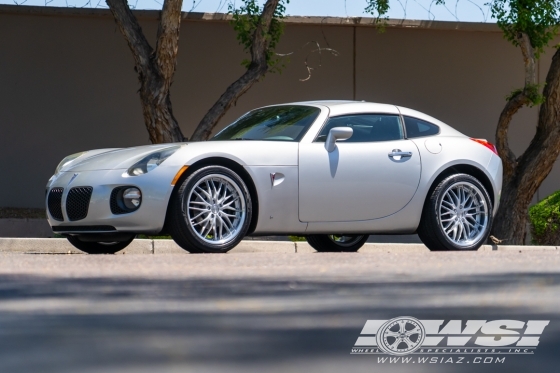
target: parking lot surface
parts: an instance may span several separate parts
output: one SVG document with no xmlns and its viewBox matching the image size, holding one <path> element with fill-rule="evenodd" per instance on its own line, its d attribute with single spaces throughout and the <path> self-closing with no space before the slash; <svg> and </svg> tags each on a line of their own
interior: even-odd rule
<svg viewBox="0 0 560 373">
<path fill-rule="evenodd" d="M 359 253 L 304 253 L 262 252 L 209 255 L 164 254 L 158 255 L 87 255 L 0 253 L 0 372 L 378 372 L 497 372 L 558 371 L 560 338 L 560 250 L 520 250 L 447 253 L 379 248 Z M 350 355 L 351 350 L 367 319 L 390 319 L 399 316 L 410 316 L 420 319 L 493 320 L 497 319 L 550 320 L 534 356 L 507 356 L 506 361 L 498 364 L 381 364 L 376 355 Z"/>
</svg>

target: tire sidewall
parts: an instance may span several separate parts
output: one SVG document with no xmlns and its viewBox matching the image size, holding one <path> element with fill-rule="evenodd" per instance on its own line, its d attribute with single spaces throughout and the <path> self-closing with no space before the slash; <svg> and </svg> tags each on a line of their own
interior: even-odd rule
<svg viewBox="0 0 560 373">
<path fill-rule="evenodd" d="M 455 174 L 444 179 L 433 192 L 431 204 L 431 219 L 435 219 L 436 228 L 435 233 L 440 242 L 450 250 L 463 251 L 477 250 L 487 240 L 491 230 L 493 217 L 493 207 L 490 198 L 486 189 L 475 177 L 465 174 Z M 449 239 L 443 230 L 438 211 L 438 209 L 444 196 L 444 192 L 454 184 L 460 182 L 467 182 L 477 187 L 481 192 L 484 198 L 488 211 L 486 231 L 480 238 L 479 240 L 468 246 L 459 246 Z"/>
<path fill-rule="evenodd" d="M 228 168 L 221 166 L 206 166 L 196 171 L 184 180 L 178 192 L 179 196 L 178 201 L 180 210 L 182 213 L 182 219 L 180 223 L 181 227 L 187 234 L 189 241 L 202 251 L 207 252 L 219 253 L 226 252 L 237 245 L 243 238 L 248 230 L 251 221 L 252 213 L 252 203 L 249 191 L 244 181 L 234 172 Z M 228 241 L 221 244 L 216 244 L 212 245 L 200 238 L 193 228 L 191 224 L 187 223 L 188 219 L 187 212 L 183 209 L 186 205 L 186 200 L 192 190 L 199 180 L 212 174 L 225 176 L 233 181 L 241 191 L 245 206 L 245 219 L 236 237 Z"/>
</svg>

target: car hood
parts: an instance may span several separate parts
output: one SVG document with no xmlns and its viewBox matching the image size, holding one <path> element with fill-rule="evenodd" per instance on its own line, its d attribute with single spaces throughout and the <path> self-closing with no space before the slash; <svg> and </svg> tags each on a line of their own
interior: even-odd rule
<svg viewBox="0 0 560 373">
<path fill-rule="evenodd" d="M 116 169 L 126 169 L 144 157 L 156 151 L 179 145 L 174 143 L 168 143 L 164 144 L 150 145 L 120 149 L 110 149 L 89 151 L 67 165 L 61 170 L 62 172 L 79 171 L 105 170 Z"/>
</svg>

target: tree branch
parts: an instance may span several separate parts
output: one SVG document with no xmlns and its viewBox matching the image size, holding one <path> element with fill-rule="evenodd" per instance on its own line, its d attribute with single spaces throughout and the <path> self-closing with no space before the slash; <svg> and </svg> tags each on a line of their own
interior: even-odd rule
<svg viewBox="0 0 560 373">
<path fill-rule="evenodd" d="M 260 17 L 259 23 L 254 33 L 252 43 L 251 51 L 252 63 L 261 64 L 266 64 L 266 53 L 270 39 L 266 37 L 270 28 L 274 14 L 280 0 L 267 0 Z"/>
<path fill-rule="evenodd" d="M 560 152 L 560 62 L 560 50 L 557 50 L 553 57 L 549 71 L 546 78 L 546 83 L 543 94 L 546 99 L 541 106 L 539 113 L 539 119 L 536 133 L 529 146 L 525 152 L 519 157 L 518 162 L 519 173 L 524 174 L 526 178 L 533 178 L 532 182 L 538 182 L 539 186 L 551 170 Z M 533 170 L 545 170 L 537 175 L 533 175 Z"/>
<path fill-rule="evenodd" d="M 207 140 L 210 136 L 215 126 L 237 99 L 247 92 L 252 85 L 261 79 L 265 75 L 269 68 L 266 55 L 268 50 L 270 38 L 268 37 L 270 29 L 279 0 L 267 0 L 260 16 L 258 25 L 252 37 L 251 52 L 252 60 L 246 72 L 237 80 L 232 84 L 226 90 L 203 118 L 195 130 L 191 138 L 193 141 Z"/>
<path fill-rule="evenodd" d="M 156 62 L 160 73 L 166 84 L 166 90 L 171 85 L 177 62 L 178 46 L 181 17 L 182 0 L 165 0 L 162 11 L 158 30 L 156 48 Z"/>
<path fill-rule="evenodd" d="M 529 36 L 525 32 L 520 32 L 518 35 L 517 40 L 521 49 L 523 57 L 525 68 L 525 89 L 531 85 L 537 84 L 535 64 L 536 61 L 534 49 L 531 44 Z"/>
<path fill-rule="evenodd" d="M 515 171 L 516 163 L 516 159 L 515 155 L 511 150 L 509 146 L 508 135 L 509 126 L 513 117 L 518 110 L 530 102 L 523 92 L 519 92 L 510 98 L 500 115 L 496 131 L 496 146 L 503 163 L 504 171 L 504 179 L 507 180 L 512 177 Z"/>
<path fill-rule="evenodd" d="M 523 106 L 531 104 L 533 100 L 534 91 L 537 84 L 536 71 L 536 61 L 534 49 L 531 44 L 529 36 L 525 33 L 521 32 L 517 34 L 517 41 L 521 49 L 525 68 L 525 84 L 523 90 L 513 94 L 508 100 L 500 115 L 496 131 L 496 145 L 504 166 L 504 181 L 507 182 L 513 177 L 517 163 L 516 157 L 509 146 L 508 135 L 509 126 L 513 117 Z"/>
<path fill-rule="evenodd" d="M 127 0 L 106 0 L 107 3 L 119 27 L 127 42 L 135 60 L 137 69 L 144 72 L 150 68 L 150 60 L 153 50 L 145 37 L 137 20 L 128 6 Z"/>
</svg>

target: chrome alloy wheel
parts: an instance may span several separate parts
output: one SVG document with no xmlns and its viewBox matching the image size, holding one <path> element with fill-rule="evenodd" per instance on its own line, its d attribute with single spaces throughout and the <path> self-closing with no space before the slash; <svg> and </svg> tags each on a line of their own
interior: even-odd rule
<svg viewBox="0 0 560 373">
<path fill-rule="evenodd" d="M 476 243 L 485 235 L 489 222 L 489 210 L 483 194 L 480 189 L 471 183 L 467 182 L 457 182 L 448 187 L 444 192 L 437 210 L 440 227 L 448 239 L 456 245 L 460 247 L 468 247 Z"/>
<path fill-rule="evenodd" d="M 187 222 L 191 227 L 194 232 L 202 241 L 214 245 L 219 245 L 227 243 L 233 240 L 237 237 L 246 218 L 246 207 L 245 200 L 239 186 L 231 179 L 225 175 L 215 174 L 210 174 L 199 180 L 189 192 L 184 204 L 183 209 Z"/>
<path fill-rule="evenodd" d="M 336 244 L 342 247 L 349 247 L 355 244 L 362 239 L 363 235 L 328 235 L 328 238 L 334 242 Z"/>
</svg>

